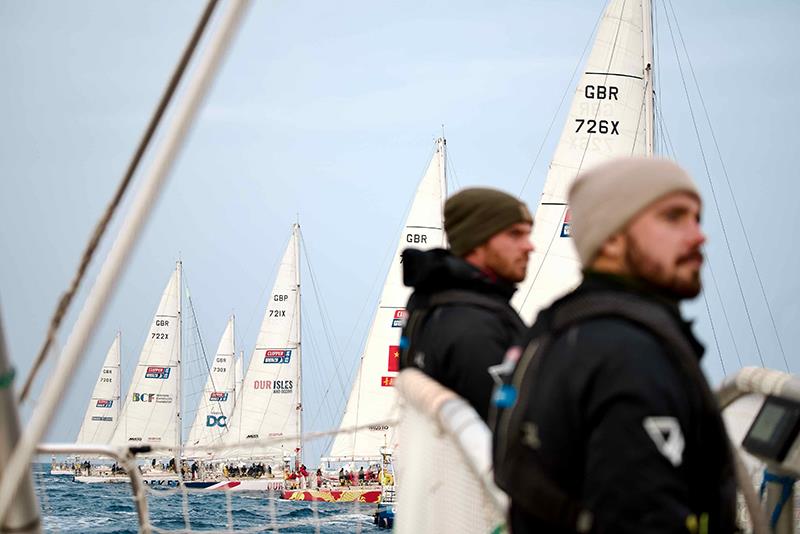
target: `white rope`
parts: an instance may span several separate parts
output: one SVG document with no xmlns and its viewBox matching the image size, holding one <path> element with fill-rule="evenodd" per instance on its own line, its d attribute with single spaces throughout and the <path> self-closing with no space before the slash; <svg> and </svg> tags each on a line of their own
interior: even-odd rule
<svg viewBox="0 0 800 534">
<path fill-rule="evenodd" d="M 222 18 L 219 28 L 198 62 L 197 68 L 189 82 L 184 100 L 179 103 L 171 128 L 166 132 L 163 144 L 155 156 L 151 167 L 111 250 L 87 299 L 54 371 L 44 390 L 42 397 L 16 447 L 0 482 L 0 524 L 7 513 L 19 483 L 30 468 L 30 462 L 37 446 L 50 424 L 64 392 L 81 360 L 99 319 L 104 311 L 152 209 L 204 98 L 249 2 L 248 0 L 232 0 Z"/>
</svg>

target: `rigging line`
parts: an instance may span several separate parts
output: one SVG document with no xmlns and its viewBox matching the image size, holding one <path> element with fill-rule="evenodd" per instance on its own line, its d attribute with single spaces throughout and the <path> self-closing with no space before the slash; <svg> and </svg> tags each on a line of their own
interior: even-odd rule
<svg viewBox="0 0 800 534">
<path fill-rule="evenodd" d="M 733 201 L 736 215 L 743 234 L 748 252 L 756 274 L 762 296 L 766 305 L 771 323 L 787 372 L 791 372 L 789 366 L 769 301 L 766 294 L 763 282 L 750 242 L 732 186 L 727 170 L 710 118 L 708 110 L 703 98 L 689 54 L 672 5 L 670 0 L 670 7 L 676 22 L 676 26 L 680 40 L 686 55 L 687 61 L 704 113 L 705 117 L 721 166 L 727 187 Z"/>
<path fill-rule="evenodd" d="M 459 180 L 455 169 L 454 162 L 452 157 L 448 152 L 447 158 L 446 165 L 449 169 L 453 179 L 452 181 L 454 187 L 454 191 L 461 189 L 460 180 Z"/>
<path fill-rule="evenodd" d="M 372 301 L 370 297 L 379 279 L 382 272 L 386 273 L 383 277 L 385 281 L 390 271 L 391 263 L 387 266 L 387 260 L 392 252 L 392 242 L 387 240 L 387 246 L 383 257 L 379 265 L 387 267 L 376 272 L 367 296 L 362 307 L 357 316 L 353 327 L 343 350 L 343 354 L 347 352 L 357 328 L 361 317 L 368 304 Z M 401 234 L 401 229 L 404 228 L 407 216 L 410 212 L 411 207 L 416 196 L 416 188 L 414 193 L 408 200 L 404 210 L 404 214 L 394 232 L 398 239 Z M 420 174 L 421 178 L 417 183 L 419 184 L 424 177 L 430 162 L 438 147 L 436 145 L 430 150 L 428 160 Z M 363 354 L 355 361 L 348 371 L 348 376 L 354 376 L 353 373 L 360 365 Z M 381 294 L 379 294 L 375 302 L 375 307 L 379 306 Z M 359 352 L 363 352 L 364 346 L 359 344 Z M 369 334 L 369 329 L 363 341 L 365 343 Z"/>
<path fill-rule="evenodd" d="M 33 382 L 47 356 L 64 318 L 92 260 L 94 254 L 136 171 L 172 98 L 203 33 L 218 1 L 209 0 L 179 61 L 138 145 L 122 179 L 104 213 L 98 222 L 81 258 L 78 268 L 67 291 L 62 294 L 51 320 L 45 340 L 39 352 L 20 392 L 18 402 L 22 403 L 27 399 Z"/>
<path fill-rule="evenodd" d="M 605 6 L 603 6 L 600 16 L 596 18 L 595 25 L 586 42 L 573 71 L 556 110 L 552 117 L 547 130 L 537 151 L 536 155 L 524 181 L 518 197 L 522 198 L 524 191 L 527 186 L 533 171 L 537 164 L 545 144 L 559 115 L 561 109 L 572 85 L 576 75 L 580 67 L 583 63 L 583 59 L 586 54 L 587 50 L 592 42 L 598 26 L 602 18 L 603 13 L 605 10 Z"/>
<path fill-rule="evenodd" d="M 717 297 L 720 303 L 723 314 L 729 334 L 731 338 L 740 368 L 744 366 L 740 354 L 738 346 L 736 342 L 724 303 L 722 299 L 717 280 L 712 267 L 710 256 L 707 252 L 705 256 L 709 271 L 711 275 Z"/>
<path fill-rule="evenodd" d="M 658 48 L 657 7 L 656 8 L 657 0 L 651 1 L 651 38 L 653 45 L 653 63 L 650 70 L 650 78 L 651 84 L 654 115 L 654 123 L 655 123 L 657 97 L 660 97 L 661 92 L 660 75 L 656 74 L 657 66 L 660 70 L 660 53 Z M 657 135 L 661 129 L 654 124 L 654 128 L 653 134 L 654 140 L 654 153 L 658 144 L 662 140 Z"/>
<path fill-rule="evenodd" d="M 303 252 L 309 272 L 316 302 L 321 319 L 323 332 L 331 354 L 341 360 L 341 355 L 335 347 L 335 341 L 331 341 L 331 336 L 327 326 L 329 319 L 325 317 L 326 313 L 325 307 L 321 300 L 320 292 L 308 253 L 307 246 L 301 230 L 300 229 L 299 234 L 301 238 L 301 248 Z M 335 375 L 342 390 L 345 387 L 339 372 L 339 366 L 334 365 Z"/>
<path fill-rule="evenodd" d="M 732 264 L 740 295 L 744 306 L 745 312 L 755 344 L 756 348 L 762 367 L 765 367 L 763 356 L 758 341 L 752 321 L 751 315 L 747 305 L 739 273 L 732 252 L 729 239 L 725 227 L 707 160 L 703 147 L 691 100 L 683 71 L 671 22 L 669 16 L 667 16 L 667 22 L 670 29 L 670 34 L 677 61 L 678 66 L 693 125 L 707 177 L 716 210 L 721 226 L 724 239 L 730 260 Z M 677 18 L 675 22 L 677 27 Z"/>
<path fill-rule="evenodd" d="M 207 354 L 200 330 L 193 301 L 189 291 L 188 280 L 184 271 L 182 274 L 184 285 L 186 288 L 186 295 L 188 304 L 191 311 L 193 324 L 201 351 L 203 364 L 205 363 L 209 379 L 215 392 L 217 390 L 215 383 L 214 385 L 213 374 L 211 372 L 211 368 L 208 361 Z"/>
<path fill-rule="evenodd" d="M 710 323 L 713 337 L 723 371 L 723 375 L 727 375 L 723 358 L 716 332 L 713 319 L 711 315 L 709 304 L 706 296 L 704 291 L 702 293 L 704 302 L 707 313 Z"/>
</svg>

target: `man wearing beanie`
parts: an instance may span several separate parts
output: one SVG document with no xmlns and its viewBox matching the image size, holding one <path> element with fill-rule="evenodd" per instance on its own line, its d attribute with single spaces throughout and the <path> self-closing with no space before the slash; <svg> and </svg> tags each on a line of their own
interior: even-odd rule
<svg viewBox="0 0 800 534">
<path fill-rule="evenodd" d="M 519 357 L 512 377 L 506 377 L 507 384 L 518 384 L 518 400 L 499 414 L 495 439 L 495 479 L 511 496 L 510 524 L 512 532 L 727 533 L 735 531 L 735 487 L 732 455 L 717 405 L 698 363 L 704 350 L 679 312 L 679 301 L 699 295 L 704 237 L 700 227 L 701 197 L 690 176 L 676 164 L 662 159 L 626 158 L 605 163 L 578 176 L 569 193 L 572 235 L 584 272 L 582 285 L 540 313 L 520 349 L 508 352 Z"/>
<path fill-rule="evenodd" d="M 500 191 L 484 188 L 472 188 L 461 191 L 447 200 L 444 211 L 444 223 L 450 250 L 434 249 L 426 251 L 408 249 L 403 252 L 404 283 L 415 289 L 407 304 L 408 318 L 402 334 L 400 368 L 414 366 L 465 398 L 483 419 L 487 419 L 493 382 L 486 369 L 501 362 L 506 350 L 525 330 L 524 324 L 509 303 L 518 283 L 525 278 L 529 254 L 533 249 L 530 239 L 533 220 L 525 204 L 518 199 Z"/>
</svg>

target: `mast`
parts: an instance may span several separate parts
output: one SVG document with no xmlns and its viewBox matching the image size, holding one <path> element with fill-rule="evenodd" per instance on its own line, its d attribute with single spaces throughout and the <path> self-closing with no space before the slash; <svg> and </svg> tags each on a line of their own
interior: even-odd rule
<svg viewBox="0 0 800 534">
<path fill-rule="evenodd" d="M 446 159 L 446 140 L 443 132 L 442 137 L 437 139 L 437 152 L 439 159 L 439 171 L 441 187 L 442 213 L 444 213 L 444 203 L 447 197 L 447 182 Z"/>
<path fill-rule="evenodd" d="M 645 84 L 645 155 L 651 157 L 654 153 L 654 125 L 655 121 L 654 112 L 654 88 L 653 83 L 654 75 L 653 60 L 654 56 L 653 49 L 653 40 L 652 9 L 651 0 L 642 0 L 642 26 L 643 48 L 643 72 Z"/>
<path fill-rule="evenodd" d="M 298 351 L 295 383 L 297 386 L 297 404 L 296 433 L 297 437 L 296 450 L 296 457 L 297 469 L 302 463 L 303 446 L 302 439 L 302 433 L 303 429 L 302 420 L 303 403 L 302 388 L 302 344 L 301 327 L 302 323 L 301 304 L 300 270 L 299 255 L 299 223 L 294 223 L 293 228 L 294 239 L 295 271 L 296 299 L 297 329 L 297 351 Z"/>
<path fill-rule="evenodd" d="M 181 369 L 182 353 L 182 296 L 183 292 L 182 279 L 182 261 L 178 260 L 176 264 L 176 285 L 178 294 L 177 305 L 177 318 L 178 322 L 177 333 L 177 362 L 176 366 L 177 382 L 176 386 L 177 390 L 176 395 L 176 443 L 177 447 L 175 464 L 176 472 L 180 472 L 179 461 L 180 463 L 182 444 L 182 389 L 181 385 L 182 377 Z"/>
</svg>

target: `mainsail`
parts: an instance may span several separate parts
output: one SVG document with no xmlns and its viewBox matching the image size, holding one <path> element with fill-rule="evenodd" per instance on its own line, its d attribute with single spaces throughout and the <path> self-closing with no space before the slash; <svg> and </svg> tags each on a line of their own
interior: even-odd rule
<svg viewBox="0 0 800 534">
<path fill-rule="evenodd" d="M 517 292 L 512 302 L 526 322 L 532 322 L 539 310 L 576 286 L 580 279 L 580 264 L 570 236 L 570 215 L 567 203 L 567 193 L 578 172 L 615 157 L 652 154 L 653 139 L 651 10 L 648 1 L 613 0 L 608 5 L 599 24 L 595 41 L 573 99 L 566 123 L 549 169 L 535 217 L 532 239 L 536 247 L 528 267 L 528 276 Z"/>
<path fill-rule="evenodd" d="M 400 331 L 405 317 L 405 307 L 411 290 L 403 285 L 401 255 L 403 250 L 410 247 L 424 249 L 444 246 L 443 217 L 443 204 L 446 191 L 446 141 L 442 137 L 436 141 L 435 153 L 418 187 L 393 258 L 367 339 L 355 380 L 347 403 L 338 434 L 332 444 L 328 461 L 368 460 L 380 457 L 380 447 L 395 445 L 394 428 L 385 424 L 386 420 L 396 418 L 397 396 L 393 386 L 398 371 Z M 367 426 L 354 431 L 348 429 Z"/>
<path fill-rule="evenodd" d="M 181 265 L 179 261 L 163 293 L 140 355 L 120 419 L 111 441 L 115 445 L 128 446 L 149 444 L 167 446 L 177 455 L 181 442 L 180 403 L 181 317 Z"/>
<path fill-rule="evenodd" d="M 213 359 L 209 366 L 209 375 L 201 395 L 196 414 L 185 445 L 192 448 L 219 444 L 227 430 L 227 420 L 232 414 L 235 397 L 235 361 L 236 357 L 234 343 L 234 316 L 230 316 Z"/>
<path fill-rule="evenodd" d="M 110 442 L 119 419 L 120 407 L 120 340 L 121 336 L 118 331 L 108 351 L 85 413 L 76 441 L 81 444 L 106 444 Z"/>
<path fill-rule="evenodd" d="M 281 262 L 260 329 L 253 354 L 234 408 L 223 443 L 230 446 L 225 452 L 225 456 L 231 458 L 280 458 L 300 452 L 301 416 L 301 395 L 300 292 L 300 283 L 298 263 L 299 225 L 295 224 Z M 266 445 L 257 442 L 284 436 L 299 436 L 296 442 Z"/>
</svg>

